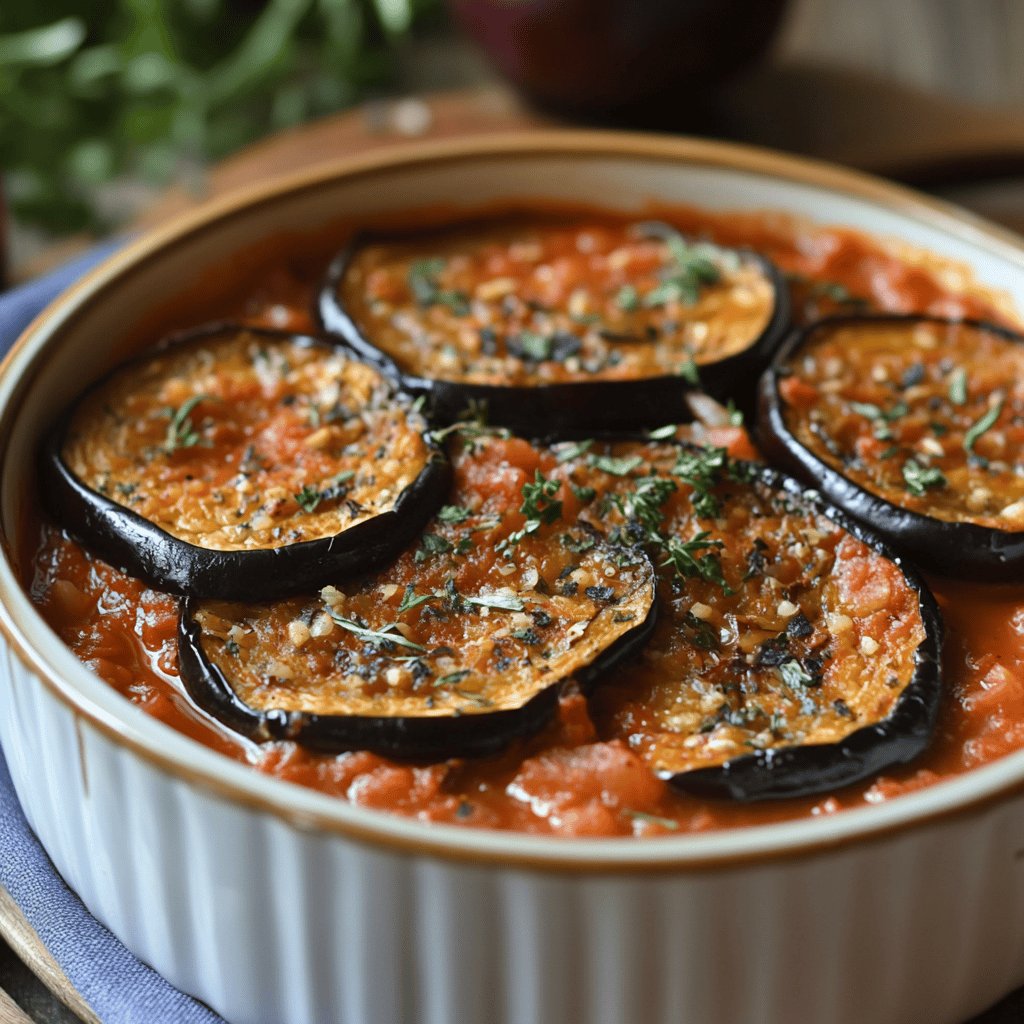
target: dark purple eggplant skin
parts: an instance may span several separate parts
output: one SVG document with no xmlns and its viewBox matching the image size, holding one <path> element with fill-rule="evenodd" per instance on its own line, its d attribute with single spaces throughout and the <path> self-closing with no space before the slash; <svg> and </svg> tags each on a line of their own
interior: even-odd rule
<svg viewBox="0 0 1024 1024">
<path fill-rule="evenodd" d="M 934 316 L 885 314 L 828 317 L 791 333 L 760 380 L 755 433 L 757 445 L 769 460 L 822 492 L 832 502 L 879 533 L 895 549 L 910 558 L 925 571 L 939 576 L 993 583 L 1024 580 L 1024 531 L 1010 532 L 966 522 L 950 522 L 905 509 L 865 489 L 819 458 L 792 435 L 785 423 L 779 387 L 787 360 L 820 328 L 845 323 L 870 322 L 962 324 L 988 331 L 1015 343 L 1024 344 L 1024 337 L 1002 326 L 971 319 L 953 320 Z"/>
<path fill-rule="evenodd" d="M 663 773 L 661 777 L 678 789 L 697 796 L 747 802 L 803 797 L 826 793 L 869 779 L 885 770 L 912 761 L 926 749 L 934 736 L 942 695 L 942 667 L 943 623 L 936 600 L 918 570 L 894 551 L 878 535 L 824 500 L 820 493 L 769 467 L 755 466 L 759 477 L 770 488 L 792 496 L 794 503 L 825 516 L 874 551 L 895 563 L 917 596 L 926 636 L 915 652 L 913 674 L 888 717 L 854 731 L 837 744 L 813 744 L 757 751 L 716 766 L 677 774 Z"/>
<path fill-rule="evenodd" d="M 791 325 L 789 289 L 777 266 L 761 254 L 747 249 L 734 250 L 742 259 L 758 263 L 772 284 L 776 300 L 772 316 L 761 336 L 740 353 L 699 367 L 699 384 L 694 385 L 676 374 L 628 381 L 586 381 L 528 387 L 471 384 L 421 377 L 406 372 L 364 336 L 340 301 L 340 286 L 354 253 L 370 242 L 394 240 L 394 236 L 355 235 L 331 262 L 316 300 L 316 315 L 323 331 L 342 339 L 366 361 L 374 364 L 406 391 L 426 398 L 430 417 L 445 424 L 459 419 L 470 408 L 486 408 L 488 423 L 522 433 L 555 437 L 590 431 L 627 431 L 657 427 L 669 422 L 688 422 L 693 418 L 685 397 L 688 392 L 700 390 L 723 402 L 731 400 L 744 412 L 752 409 L 758 378 Z"/>
<path fill-rule="evenodd" d="M 383 564 L 409 544 L 445 499 L 451 480 L 451 468 L 442 450 L 427 435 L 433 456 L 414 481 L 400 495 L 391 509 L 333 536 L 280 547 L 245 551 L 222 551 L 203 548 L 174 537 L 150 521 L 83 484 L 60 456 L 72 412 L 69 408 L 46 437 L 39 459 L 40 489 L 44 510 L 67 532 L 89 550 L 117 568 L 169 593 L 225 600 L 268 600 L 314 589 L 340 577 L 366 571 Z M 239 328 L 237 324 L 220 322 L 172 336 L 166 344 L 180 344 Z M 332 347 L 319 338 L 244 326 L 249 333 L 323 347 Z"/>
<path fill-rule="evenodd" d="M 257 742 L 292 741 L 310 749 L 331 753 L 362 749 L 398 760 L 435 761 L 451 757 L 476 757 L 496 754 L 516 739 L 535 734 L 553 718 L 565 680 L 560 680 L 541 691 L 519 708 L 443 717 L 328 715 L 280 710 L 258 711 L 241 701 L 220 669 L 207 658 L 202 648 L 200 631 L 192 613 L 193 598 L 182 602 L 178 634 L 180 675 L 190 697 L 198 706 L 234 730 Z M 655 626 L 658 603 L 653 601 L 647 616 L 573 676 L 585 693 L 613 668 L 642 648 Z"/>
</svg>

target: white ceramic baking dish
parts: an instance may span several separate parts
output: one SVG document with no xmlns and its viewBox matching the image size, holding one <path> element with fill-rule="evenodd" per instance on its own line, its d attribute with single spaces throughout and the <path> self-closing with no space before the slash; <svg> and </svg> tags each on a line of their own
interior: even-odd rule
<svg viewBox="0 0 1024 1024">
<path fill-rule="evenodd" d="M 83 668 L 38 616 L 17 581 L 10 553 L 19 550 L 39 434 L 55 411 L 122 354 L 126 333 L 155 307 L 285 232 L 294 238 L 337 218 L 432 204 L 475 205 L 497 199 L 542 197 L 637 209 L 647 199 L 733 209 L 775 208 L 892 237 L 971 265 L 980 280 L 1024 307 L 1024 242 L 959 212 L 859 175 L 759 151 L 695 141 L 564 132 L 427 146 L 347 160 L 201 210 L 129 247 L 57 301 L 31 326 L 0 371 L 0 516 L 5 552 L 0 564 L 0 738 L 25 811 L 58 868 L 92 911 L 146 962 L 237 1024 L 731 1024 L 954 1024 L 1024 981 L 1024 753 L 889 804 L 783 824 L 655 840 L 564 840 L 434 826 L 361 809 L 247 770 L 148 717 Z"/>
</svg>

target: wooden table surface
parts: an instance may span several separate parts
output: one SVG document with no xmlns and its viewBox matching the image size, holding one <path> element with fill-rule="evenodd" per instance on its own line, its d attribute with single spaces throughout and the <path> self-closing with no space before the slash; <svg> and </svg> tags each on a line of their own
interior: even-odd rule
<svg viewBox="0 0 1024 1024">
<path fill-rule="evenodd" d="M 785 56 L 725 90 L 705 133 L 763 144 L 836 161 L 918 183 L 1024 232 L 1024 81 L 1016 56 L 1024 43 L 1024 3 L 1015 8 L 1001 0 L 971 0 L 978 35 L 992 37 L 991 50 L 1003 54 L 1008 85 L 1001 90 L 979 71 L 977 60 L 949 64 L 938 60 L 937 33 L 955 34 L 961 0 L 860 0 L 857 6 L 841 0 L 800 0 L 781 47 Z M 466 48 L 450 40 L 438 53 L 413 55 L 412 85 L 443 80 L 460 87 L 438 95 L 416 92 L 402 100 L 377 102 L 267 140 L 212 168 L 201 196 L 179 189 L 166 193 L 140 213 L 136 226 L 151 227 L 200 199 L 219 195 L 256 180 L 350 153 L 421 137 L 439 138 L 554 124 L 549 117 L 524 107 L 508 89 L 494 81 Z M 0 892 L 0 947 L 0 1024 L 95 1022 L 5 894 Z M 858 27 L 871 23 L 877 32 L 899 36 L 895 16 L 914 26 L 932 25 L 932 47 L 883 45 L 851 35 L 852 7 Z M 974 1024 L 1021 1024 L 1024 1020 L 1024 988 L 969 1023 Z M 67 246 L 49 248 L 22 261 L 20 275 L 26 277 L 62 260 L 84 244 L 78 239 Z M 859 69 L 838 67 L 833 57 L 846 46 L 862 53 Z M 1016 105 L 992 105 L 993 96 L 1014 97 Z M 941 89 L 954 72 L 963 76 L 956 88 Z M 995 19 L 1008 17 L 1008 30 L 1000 31 Z M 82 1016 L 66 1008 L 60 997 L 78 1008 Z"/>
</svg>

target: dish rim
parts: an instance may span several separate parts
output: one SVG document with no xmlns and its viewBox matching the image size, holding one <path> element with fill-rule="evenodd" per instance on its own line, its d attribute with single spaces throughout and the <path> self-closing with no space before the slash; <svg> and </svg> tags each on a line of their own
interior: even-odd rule
<svg viewBox="0 0 1024 1024">
<path fill-rule="evenodd" d="M 170 778 L 254 812 L 269 814 L 298 829 L 319 832 L 398 853 L 535 871 L 610 874 L 710 871 L 825 854 L 854 843 L 881 842 L 910 829 L 978 814 L 1024 791 L 1024 750 L 927 788 L 881 804 L 769 824 L 658 838 L 578 839 L 427 823 L 385 811 L 369 809 L 264 774 L 222 755 L 136 708 L 81 663 L 50 629 L 19 584 L 6 534 L 0 534 L 0 630 L 18 659 L 74 717 L 81 760 L 86 758 L 80 720 Z M 630 158 L 655 163 L 685 163 L 759 175 L 867 202 L 973 244 L 1024 270 L 1024 238 L 957 207 L 863 173 L 755 147 L 686 137 L 673 138 L 634 133 L 559 129 L 402 144 L 337 159 L 244 188 L 178 216 L 111 255 L 49 304 L 25 329 L 0 365 L 0 458 L 16 442 L 12 428 L 19 399 L 30 389 L 42 358 L 81 309 L 98 300 L 126 274 L 184 240 L 212 230 L 263 205 L 320 188 L 329 181 L 451 163 L 561 156 L 590 160 Z"/>
</svg>

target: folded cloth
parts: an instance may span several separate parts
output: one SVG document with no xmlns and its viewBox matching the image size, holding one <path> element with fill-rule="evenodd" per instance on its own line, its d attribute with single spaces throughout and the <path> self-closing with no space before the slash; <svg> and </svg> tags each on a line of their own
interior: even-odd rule
<svg viewBox="0 0 1024 1024">
<path fill-rule="evenodd" d="M 214 1024 L 223 1020 L 208 1008 L 178 990 L 133 955 L 111 932 L 96 920 L 63 881 L 30 828 L 16 798 L 7 767 L 0 750 L 0 881 L 59 965 L 104 1024 Z M 118 246 L 117 242 L 104 245 L 52 274 L 0 295 L 0 355 L 5 354 L 21 331 L 50 300 Z"/>
</svg>

